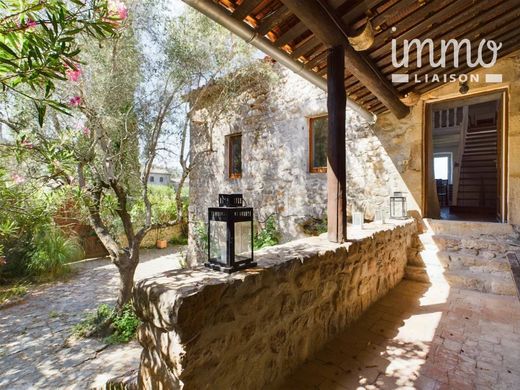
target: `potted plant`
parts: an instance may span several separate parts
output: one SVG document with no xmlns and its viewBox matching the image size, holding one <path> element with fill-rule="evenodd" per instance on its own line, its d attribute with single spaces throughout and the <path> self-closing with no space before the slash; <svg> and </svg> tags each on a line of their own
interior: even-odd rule
<svg viewBox="0 0 520 390">
<path fill-rule="evenodd" d="M 161 227 L 157 228 L 156 229 L 156 247 L 159 249 L 163 249 L 167 248 L 168 243 L 167 240 L 162 238 L 162 236 L 163 228 Z"/>
</svg>

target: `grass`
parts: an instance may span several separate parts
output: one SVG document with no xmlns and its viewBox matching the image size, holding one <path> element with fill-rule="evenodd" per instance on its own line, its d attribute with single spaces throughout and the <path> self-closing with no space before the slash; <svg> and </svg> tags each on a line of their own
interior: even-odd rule
<svg viewBox="0 0 520 390">
<path fill-rule="evenodd" d="M 22 297 L 28 293 L 28 284 L 25 282 L 19 282 L 14 285 L 0 290 L 0 305 L 6 302 L 17 298 Z"/>
</svg>

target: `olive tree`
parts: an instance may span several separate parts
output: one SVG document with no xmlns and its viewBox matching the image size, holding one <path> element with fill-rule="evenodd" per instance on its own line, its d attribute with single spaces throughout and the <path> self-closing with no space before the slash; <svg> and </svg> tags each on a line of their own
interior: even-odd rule
<svg viewBox="0 0 520 390">
<path fill-rule="evenodd" d="M 140 243 L 150 230 L 176 224 L 183 218 L 180 197 L 183 184 L 194 166 L 203 160 L 203 155 L 212 152 L 211 143 L 195 156 L 191 155 L 188 146 L 190 120 L 200 101 L 204 100 L 209 140 L 213 125 L 232 111 L 235 103 L 249 85 L 247 81 L 250 77 L 263 77 L 248 46 L 200 14 L 192 12 L 167 20 L 161 17 L 160 3 L 136 3 L 130 9 L 128 27 L 118 35 L 97 45 L 85 39 L 81 56 L 84 65 L 58 92 L 74 112 L 72 117 L 56 112 L 46 117 L 44 126 L 40 127 L 26 119 L 19 122 L 2 118 L 17 133 L 18 154 L 31 159 L 39 168 L 39 178 L 54 188 L 64 186 L 75 188 L 78 200 L 83 205 L 88 221 L 107 250 L 120 275 L 120 283 L 116 309 L 121 310 L 131 299 L 135 271 L 140 259 Z M 171 220 L 158 223 L 150 197 L 149 175 L 159 153 L 168 158 L 175 156 L 182 171 L 177 193 L 177 213 Z M 154 52 L 150 53 L 150 45 L 142 40 L 145 34 L 156 38 Z M 125 239 L 121 240 L 114 227 L 115 223 L 121 226 Z"/>
</svg>

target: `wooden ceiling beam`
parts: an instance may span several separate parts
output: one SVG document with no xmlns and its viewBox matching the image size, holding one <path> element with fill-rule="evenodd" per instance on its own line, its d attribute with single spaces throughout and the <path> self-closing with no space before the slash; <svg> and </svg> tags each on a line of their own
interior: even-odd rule
<svg viewBox="0 0 520 390">
<path fill-rule="evenodd" d="M 491 35 L 486 38 L 491 39 L 504 44 L 512 39 L 518 39 L 518 31 L 520 28 L 520 23 L 516 23 L 508 24 L 497 30 Z M 456 72 L 458 68 L 454 68 L 453 66 L 441 69 L 433 68 L 430 66 L 425 66 L 419 70 L 415 69 L 410 71 L 410 74 L 418 75 L 416 77 L 422 78 L 426 74 L 439 73 L 437 72 L 448 73 L 451 71 Z M 452 51 L 446 58 L 448 65 L 453 63 L 454 54 Z M 412 88 L 415 84 L 412 80 L 411 82 L 401 85 L 401 88 Z M 459 58 L 466 58 L 466 48 L 463 48 L 459 54 Z M 499 59 L 502 55 L 502 48 L 498 53 Z M 489 56 L 491 52 L 487 52 L 485 55 Z M 467 69 L 461 67 L 458 69 Z"/>
<path fill-rule="evenodd" d="M 316 47 L 323 44 L 323 43 L 314 36 L 310 36 L 309 39 L 294 49 L 294 51 L 290 54 L 293 58 L 297 59 L 303 56 Z"/>
<path fill-rule="evenodd" d="M 263 0 L 244 0 L 237 8 L 232 14 L 233 17 L 238 20 L 242 20 L 246 18 Z"/>
<path fill-rule="evenodd" d="M 281 47 L 289 43 L 307 31 L 308 31 L 308 29 L 300 20 L 297 24 L 281 35 L 275 42 L 275 44 L 279 47 Z"/>
<path fill-rule="evenodd" d="M 434 28 L 428 31 L 427 36 L 435 41 L 442 39 L 466 37 L 476 32 L 492 33 L 497 26 L 491 23 L 506 24 L 520 16 L 520 0 L 514 0 L 511 5 L 505 7 L 494 7 L 483 12 L 475 14 L 475 9 L 470 9 L 466 12 L 462 13 L 463 17 L 455 16 L 445 22 L 441 19 L 438 25 Z M 376 63 L 381 68 L 383 72 L 387 72 L 394 68 L 388 56 L 383 55 L 382 59 Z M 410 38 L 398 39 L 398 49 L 397 54 L 398 58 L 402 56 L 403 50 L 401 46 L 404 39 L 408 39 L 423 35 L 419 33 L 416 35 L 405 34 Z M 409 57 L 410 63 L 414 63 L 418 59 L 414 50 Z M 486 6 L 477 6 L 482 11 Z M 515 6 L 514 2 L 518 3 Z"/>
<path fill-rule="evenodd" d="M 348 43 L 345 31 L 338 24 L 338 20 L 334 20 L 333 15 L 325 6 L 324 2 L 316 0 L 281 0 L 313 33 L 318 39 L 330 47 L 339 46 L 344 46 L 346 55 L 346 63 L 348 70 L 390 109 L 398 119 L 406 116 L 410 110 L 399 99 L 398 93 L 383 75 L 363 56 L 352 48 Z"/>
<path fill-rule="evenodd" d="M 500 52 L 500 59 L 517 50 L 518 50 L 518 39 L 514 35 L 508 39 L 503 41 L 503 46 Z M 445 70 L 441 73 L 452 74 L 463 74 L 471 72 L 475 70 L 475 69 L 465 66 L 460 68 L 455 68 L 453 67 Z M 425 83 L 419 88 L 417 88 L 416 92 L 421 94 L 425 92 L 435 88 L 444 83 L 442 81 L 438 83 L 431 82 L 429 83 Z M 483 59 L 487 61 L 491 59 L 492 55 L 488 53 Z"/>
<path fill-rule="evenodd" d="M 264 36 L 275 27 L 282 23 L 285 19 L 289 18 L 292 13 L 283 5 L 269 15 L 261 19 L 259 27 L 258 26 L 257 31 L 260 35 Z"/>
<path fill-rule="evenodd" d="M 375 37 L 373 48 L 371 51 L 372 58 L 377 59 L 382 55 L 384 56 L 392 39 L 397 39 L 400 44 L 403 39 L 409 39 L 409 36 L 416 37 L 413 31 L 421 31 L 429 30 L 429 23 L 423 23 L 433 15 L 437 19 L 443 19 L 444 10 L 448 9 L 452 18 L 458 16 L 460 13 L 459 9 L 468 9 L 468 5 L 464 0 L 455 2 L 451 0 L 442 0 L 438 2 L 436 1 L 426 3 L 418 10 L 392 26 L 397 29 L 394 33 L 391 28 L 384 31 L 379 32 Z M 502 0 L 490 0 L 497 2 Z"/>
</svg>

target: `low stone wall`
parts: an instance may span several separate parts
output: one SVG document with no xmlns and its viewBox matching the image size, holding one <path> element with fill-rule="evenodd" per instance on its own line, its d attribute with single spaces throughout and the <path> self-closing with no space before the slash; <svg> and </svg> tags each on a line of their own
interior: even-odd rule
<svg viewBox="0 0 520 390">
<path fill-rule="evenodd" d="M 140 387 L 146 389 L 259 389 L 276 384 L 349 324 L 360 316 L 369 306 L 383 296 L 402 279 L 407 261 L 407 254 L 416 241 L 417 225 L 410 219 L 380 226 L 369 224 L 362 229 L 349 229 L 350 242 L 342 245 L 330 243 L 323 236 L 299 240 L 257 252 L 258 268 L 234 274 L 230 276 L 201 268 L 170 271 L 139 282 L 134 290 L 134 297 L 138 314 L 143 321 L 137 337 L 143 347 L 139 377 Z"/>
</svg>

